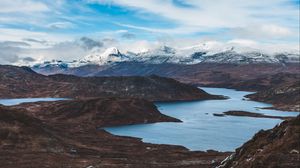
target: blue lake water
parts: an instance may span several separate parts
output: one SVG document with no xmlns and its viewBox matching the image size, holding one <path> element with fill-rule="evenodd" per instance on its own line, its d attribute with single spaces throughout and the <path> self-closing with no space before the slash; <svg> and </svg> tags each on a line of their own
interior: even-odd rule
<svg viewBox="0 0 300 168">
<path fill-rule="evenodd" d="M 230 99 L 224 100 L 212 100 L 185 102 L 159 103 L 155 104 L 162 113 L 179 119 L 183 121 L 182 123 L 165 123 L 145 124 L 104 128 L 109 132 L 116 135 L 139 137 L 145 142 L 160 144 L 166 144 L 181 145 L 193 150 L 205 150 L 212 149 L 222 151 L 232 151 L 251 138 L 255 133 L 261 129 L 270 129 L 283 120 L 275 119 L 257 118 L 232 116 L 220 117 L 213 116 L 213 113 L 220 113 L 231 110 L 240 110 L 279 116 L 295 116 L 300 113 L 294 112 L 289 112 L 273 110 L 259 109 L 262 107 L 272 107 L 268 104 L 259 102 L 243 100 L 245 95 L 252 93 L 250 92 L 238 91 L 230 89 L 216 88 L 200 88 L 209 93 L 221 95 L 230 97 Z M 65 98 L 24 98 L 20 99 L 0 99 L 0 104 L 8 106 L 29 102 L 49 101 L 68 100 Z"/>
<path fill-rule="evenodd" d="M 65 98 L 18 98 L 16 99 L 0 99 L 0 104 L 7 106 L 11 106 L 16 105 L 23 103 L 33 102 L 48 101 L 54 101 L 65 100 L 69 100 Z"/>
<path fill-rule="evenodd" d="M 243 100 L 245 95 L 249 94 L 252 92 L 237 91 L 232 89 L 214 88 L 200 88 L 211 94 L 216 94 L 230 97 L 230 99 L 224 100 L 209 100 L 201 101 L 183 102 L 161 103 L 156 103 L 156 105 L 162 113 L 179 119 L 183 121 L 182 123 L 164 123 L 144 124 L 104 128 L 112 134 L 118 135 L 136 137 L 142 138 L 143 142 L 162 144 L 182 145 L 191 150 L 200 150 L 204 151 L 210 149 L 221 151 L 232 151 L 248 140 L 257 132 L 262 129 L 269 129 L 283 121 L 278 119 L 257 118 L 233 116 L 219 117 L 213 116 L 213 113 L 220 113 L 231 110 L 240 110 L 279 116 L 295 116 L 300 113 L 294 112 L 289 112 L 273 110 L 259 109 L 263 107 L 272 107 L 268 104 L 254 101 Z"/>
</svg>

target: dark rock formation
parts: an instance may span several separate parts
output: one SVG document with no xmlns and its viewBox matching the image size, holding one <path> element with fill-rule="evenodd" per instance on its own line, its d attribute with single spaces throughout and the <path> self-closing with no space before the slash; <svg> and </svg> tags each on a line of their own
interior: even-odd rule
<svg viewBox="0 0 300 168">
<path fill-rule="evenodd" d="M 226 111 L 228 112 L 224 112 L 220 114 L 216 113 L 212 114 L 215 116 L 221 117 L 226 116 L 241 116 L 248 117 L 263 118 L 267 118 L 280 119 L 284 120 L 285 119 L 289 119 L 293 117 L 288 117 L 274 116 L 266 115 L 258 113 L 251 112 L 241 111 Z"/>
<path fill-rule="evenodd" d="M 0 66 L 0 97 L 3 98 L 30 97 L 62 97 L 75 98 L 98 97 L 122 97 L 141 98 L 153 101 L 165 101 L 186 100 L 215 99 L 222 98 L 224 97 L 211 95 L 193 86 L 181 83 L 175 80 L 156 76 L 140 77 L 79 77 L 67 75 L 63 75 L 45 76 L 35 73 L 31 69 L 23 67 L 5 66 Z"/>
<path fill-rule="evenodd" d="M 256 134 L 252 139 L 236 150 L 235 154 L 234 154 L 227 158 L 219 168 L 244 168 L 248 167 L 263 168 L 269 168 L 273 167 L 280 168 L 298 168 L 300 165 L 300 153 L 300 115 L 297 118 L 285 121 L 280 124 L 272 129 L 265 131 L 261 131 Z"/>
</svg>

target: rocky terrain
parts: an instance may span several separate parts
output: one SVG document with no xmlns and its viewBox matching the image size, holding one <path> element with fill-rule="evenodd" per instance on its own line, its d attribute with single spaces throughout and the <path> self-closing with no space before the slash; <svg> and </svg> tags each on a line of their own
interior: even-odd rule
<svg viewBox="0 0 300 168">
<path fill-rule="evenodd" d="M 90 77 L 86 78 L 66 75 L 43 76 L 34 72 L 30 69 L 25 67 L 0 66 L 0 97 L 6 98 L 23 97 L 69 97 L 77 99 L 63 101 L 30 103 L 9 107 L 0 106 L 0 160 L 1 166 L 6 168 L 23 167 L 99 167 L 149 167 L 214 167 L 230 153 L 222 153 L 214 151 L 202 152 L 192 152 L 182 146 L 144 144 L 140 139 L 125 137 L 114 136 L 103 130 L 102 127 L 122 125 L 161 122 L 180 122 L 180 120 L 161 114 L 151 101 L 167 101 L 223 98 L 224 97 L 210 95 L 203 91 L 190 85 L 180 83 L 175 80 L 156 76 L 142 77 Z"/>
<path fill-rule="evenodd" d="M 10 151 L 12 152 L 17 149 L 20 150 L 24 150 L 28 149 L 35 150 L 43 150 L 44 152 L 53 150 L 64 147 L 64 142 L 60 140 L 60 138 L 55 134 L 55 130 L 38 119 L 30 116 L 26 114 L 26 110 L 22 109 L 23 110 L 17 110 L 5 107 L 0 105 L 0 149 L 2 156 L 4 153 L 4 151 Z M 1 155 L 1 159 L 3 158 Z"/>
<path fill-rule="evenodd" d="M 156 75 L 173 78 L 184 83 L 187 83 L 199 86 L 208 86 L 234 88 L 244 90 L 253 90 L 255 91 L 264 89 L 268 87 L 268 82 L 264 82 L 273 80 L 273 81 L 286 78 L 295 78 L 298 73 L 299 76 L 300 68 L 298 64 L 288 64 L 284 65 L 280 64 L 229 64 L 207 63 L 191 64 L 193 65 L 164 63 L 162 64 L 147 64 L 135 62 L 124 62 L 115 64 L 109 67 L 104 67 L 95 65 L 93 66 L 87 66 L 79 67 L 84 70 L 79 72 L 75 69 L 71 69 L 60 73 L 72 74 L 78 76 L 143 76 Z M 280 77 L 271 77 L 277 75 Z M 287 76 L 284 74 L 291 74 Z"/>
<path fill-rule="evenodd" d="M 93 99 L 89 100 L 76 100 L 53 102 L 30 103 L 9 107 L 0 106 L 0 157 L 1 167 L 9 168 L 18 167 L 49 167 L 53 168 L 64 167 L 80 168 L 85 167 L 123 167 L 125 166 L 130 168 L 147 167 L 213 167 L 220 163 L 229 153 L 222 153 L 213 151 L 203 152 L 192 152 L 183 147 L 168 145 L 156 145 L 141 142 L 139 139 L 134 138 L 114 136 L 101 129 L 96 128 L 100 126 L 109 126 L 123 124 L 131 124 L 167 121 L 179 121 L 177 120 L 160 114 L 154 106 L 143 100 L 131 99 Z M 119 117 L 125 117 L 118 121 L 114 121 Z M 124 106 L 124 102 L 128 107 L 124 108 L 119 108 Z"/>
<path fill-rule="evenodd" d="M 241 89 L 263 89 L 258 86 L 253 85 L 252 87 L 240 85 L 241 82 L 254 80 L 258 78 L 265 78 L 280 73 L 299 74 L 300 70 L 299 64 L 293 63 L 283 65 L 281 64 L 270 63 L 252 64 L 229 64 L 209 63 L 187 64 L 173 64 L 169 63 L 155 64 L 148 64 L 136 62 L 120 62 L 122 63 L 117 63 L 110 66 L 88 65 L 77 68 L 71 68 L 60 71 L 47 72 L 40 70 L 33 69 L 38 72 L 46 75 L 59 73 L 76 75 L 77 76 L 144 76 L 155 75 L 173 78 L 182 82 L 201 86 L 236 87 L 241 87 Z"/>
<path fill-rule="evenodd" d="M 248 95 L 247 97 L 253 100 L 265 102 L 270 103 L 274 105 L 274 108 L 283 110 L 292 111 L 300 111 L 300 78 L 298 77 L 297 81 L 291 82 L 282 82 L 282 84 L 280 84 L 273 86 L 268 89 L 260 91 L 254 94 Z"/>
<path fill-rule="evenodd" d="M 0 66 L 0 98 L 7 98 L 30 97 L 64 97 L 71 98 L 104 97 L 122 97 L 141 98 L 153 101 L 165 101 L 186 100 L 209 99 L 214 99 L 223 98 L 223 97 L 211 95 L 193 86 L 181 83 L 172 79 L 155 76 L 139 77 L 135 76 L 131 77 L 86 77 L 86 78 L 67 75 L 62 75 L 44 76 L 36 73 L 29 68 L 25 67 L 5 66 Z"/>
<path fill-rule="evenodd" d="M 299 64 L 288 64 L 284 66 L 277 64 L 246 64 L 241 65 L 233 64 L 209 64 L 181 65 L 163 64 L 165 65 L 149 65 L 133 63 L 123 63 L 125 64 L 120 64 L 111 69 L 107 69 L 98 73 L 97 75 L 103 76 L 110 75 L 139 75 L 150 74 L 152 73 L 174 78 L 179 81 L 197 86 L 218 87 L 231 88 L 239 90 L 252 91 L 259 92 L 256 94 L 248 96 L 250 99 L 273 104 L 278 109 L 289 111 L 299 111 L 299 97 L 300 93 L 299 89 L 300 75 L 300 68 Z M 132 71 L 131 67 L 133 69 L 137 68 L 141 71 Z"/>
<path fill-rule="evenodd" d="M 134 124 L 161 122 L 181 122 L 180 120 L 164 115 L 159 112 L 154 104 L 150 102 L 143 99 L 125 98 L 96 98 L 92 99 L 70 100 L 61 101 L 33 103 L 34 105 L 30 103 L 28 104 L 23 104 L 19 107 L 25 107 L 31 111 L 34 116 L 38 117 L 47 118 L 47 120 L 52 120 L 58 122 L 69 122 L 75 125 L 80 123 L 81 125 L 85 124 L 92 125 L 96 128 L 96 127 L 125 125 Z"/>
<path fill-rule="evenodd" d="M 278 109 L 290 111 L 299 111 L 299 94 L 300 68 L 299 64 L 288 64 L 284 65 L 274 64 L 244 64 L 240 65 L 234 64 L 220 64 L 204 63 L 192 65 L 176 65 L 172 64 L 150 65 L 135 63 L 123 63 L 101 71 L 100 72 L 92 74 L 97 76 L 140 75 L 146 75 L 155 74 L 173 78 L 179 81 L 197 86 L 219 87 L 230 88 L 249 91 L 262 91 L 258 93 L 248 97 L 254 100 L 270 103 L 274 105 Z"/>
<path fill-rule="evenodd" d="M 264 168 L 269 168 L 273 167 L 284 168 L 288 167 L 291 168 L 295 168 L 299 167 L 300 163 L 300 140 L 300 116 L 293 119 L 282 122 L 281 124 L 272 129 L 258 132 L 252 139 L 247 142 L 242 146 L 236 150 L 235 154 L 233 154 L 221 163 L 223 164 L 217 167 L 219 168 L 243 168 L 247 167 Z"/>
<path fill-rule="evenodd" d="M 128 167 L 216 167 L 227 156 L 232 153 L 222 153 L 214 151 L 200 152 L 192 152 L 183 147 L 168 145 L 158 145 L 143 143 L 140 139 L 125 137 L 114 136 L 101 129 L 102 127 L 129 124 L 164 122 L 180 122 L 179 120 L 161 114 L 150 101 L 164 101 L 210 99 L 224 98 L 211 95 L 190 85 L 224 87 L 246 90 L 258 91 L 257 93 L 249 96 L 249 98 L 274 104 L 276 108 L 295 111 L 299 109 L 299 66 L 295 64 L 287 64 L 283 65 L 273 64 L 269 65 L 261 64 L 250 65 L 246 64 L 224 64 L 204 63 L 192 65 L 175 65 L 171 64 L 149 65 L 134 63 L 123 63 L 117 65 L 117 69 L 105 68 L 95 75 L 102 76 L 113 75 L 145 75 L 141 77 L 135 76 L 127 77 L 81 77 L 63 74 L 46 76 L 37 73 L 26 67 L 0 66 L 0 97 L 4 98 L 25 97 L 68 97 L 77 99 L 65 101 L 51 102 L 29 103 L 11 107 L 0 106 L 0 163 L 7 168 L 21 166 L 26 167 L 118 167 L 126 165 Z M 236 154 L 229 157 L 219 167 L 299 167 L 299 117 L 296 119 L 286 121 L 272 130 L 262 131 L 256 134 L 254 138 L 236 150 Z M 233 115 L 257 117 L 270 117 L 244 112 L 232 112 L 227 115 Z M 153 75 L 148 77 L 153 72 L 182 81 L 189 84 L 183 84 L 172 79 Z M 90 76 L 87 72 L 84 76 Z"/>
<path fill-rule="evenodd" d="M 229 116 L 239 116 L 248 117 L 263 118 L 267 118 L 280 119 L 284 120 L 285 119 L 289 119 L 293 117 L 289 117 L 275 116 L 266 115 L 259 113 L 250 112 L 242 111 L 226 111 L 228 112 L 219 113 L 215 113 L 212 115 L 220 117 Z"/>
</svg>

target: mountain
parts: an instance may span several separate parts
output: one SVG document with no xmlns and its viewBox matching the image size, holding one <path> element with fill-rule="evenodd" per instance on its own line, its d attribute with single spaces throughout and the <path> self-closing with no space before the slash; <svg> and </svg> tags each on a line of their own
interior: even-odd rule
<svg viewBox="0 0 300 168">
<path fill-rule="evenodd" d="M 96 64 L 101 65 L 118 62 L 126 61 L 129 59 L 127 55 L 121 53 L 117 48 L 113 47 L 106 49 L 102 54 L 99 49 L 99 48 L 94 49 L 90 54 L 86 56 L 81 60 L 78 62 L 82 63 L 78 65 L 87 64 Z"/>
<path fill-rule="evenodd" d="M 300 111 L 300 75 L 294 75 L 293 80 L 290 76 L 288 81 L 283 79 L 288 79 L 287 77 L 283 78 L 278 78 L 272 81 L 276 83 L 265 89 L 255 93 L 247 96 L 249 98 L 254 100 L 264 102 L 271 103 L 273 104 L 275 108 L 283 110 L 292 111 Z M 290 74 L 283 74 L 287 76 L 289 75 Z"/>
<path fill-rule="evenodd" d="M 126 77 L 81 77 L 59 74 L 61 75 L 46 76 L 36 73 L 27 67 L 5 66 L 0 66 L 0 97 L 3 98 L 32 97 L 66 97 L 71 98 L 94 97 L 100 97 L 104 98 L 113 97 L 125 97 L 145 99 L 151 101 L 164 101 L 210 99 L 219 99 L 224 97 L 211 95 L 202 90 L 190 85 L 181 83 L 173 79 L 151 75 L 143 77 L 136 76 Z"/>
<path fill-rule="evenodd" d="M 119 167 L 123 165 L 130 168 L 143 167 L 151 167 L 165 168 L 166 166 L 179 168 L 188 167 L 213 167 L 226 157 L 230 153 L 214 152 L 198 152 L 190 151 L 182 146 L 151 144 L 143 142 L 137 138 L 115 136 L 98 127 L 113 126 L 123 124 L 130 124 L 149 123 L 166 121 L 171 122 L 180 120 L 163 115 L 159 112 L 153 103 L 141 99 L 119 98 L 97 98 L 95 99 L 73 100 L 66 101 L 48 102 L 28 103 L 10 107 L 0 106 L 0 159 L 1 167 L 10 168 L 20 167 L 21 168 L 44 167 L 58 168 L 63 167 L 81 168 L 94 167 Z"/>
<path fill-rule="evenodd" d="M 112 63 L 121 62 L 129 60 L 128 56 L 124 54 L 121 53 L 117 48 L 113 47 L 107 49 L 102 53 L 100 49 L 98 48 L 93 49 L 90 54 L 87 55 L 82 59 L 70 61 L 54 60 L 49 61 L 45 61 L 42 63 L 38 63 L 33 66 L 33 69 L 48 69 L 53 71 L 58 70 L 62 70 L 74 67 L 80 67 L 86 65 L 103 65 Z"/>
<path fill-rule="evenodd" d="M 283 52 L 270 54 L 254 49 L 243 50 L 235 47 L 222 47 L 212 43 L 177 49 L 167 46 L 163 46 L 139 53 L 127 52 L 122 54 L 119 49 L 113 47 L 106 49 L 103 53 L 101 48 L 95 48 L 87 55 L 81 59 L 72 61 L 68 61 L 54 60 L 36 64 L 32 67 L 35 71 L 47 74 L 54 74 L 54 72 L 61 72 L 63 73 L 69 69 L 88 65 L 111 66 L 116 63 L 125 62 L 138 62 L 146 64 L 161 64 L 165 63 L 182 64 L 212 63 L 241 64 L 250 64 L 273 63 L 281 64 L 292 63 L 299 63 L 300 56 L 299 51 L 295 52 Z"/>
<path fill-rule="evenodd" d="M 300 116 L 296 117 L 296 118 L 289 120 L 283 122 L 272 129 L 268 130 L 262 130 L 257 133 L 253 138 L 240 147 L 241 148 L 236 149 L 235 153 L 225 159 L 220 166 L 216 168 L 244 168 L 248 167 L 257 168 L 269 168 L 273 167 L 280 168 L 287 168 L 285 167 L 294 168 L 298 168 L 300 164 L 299 155 L 300 118 Z"/>
</svg>

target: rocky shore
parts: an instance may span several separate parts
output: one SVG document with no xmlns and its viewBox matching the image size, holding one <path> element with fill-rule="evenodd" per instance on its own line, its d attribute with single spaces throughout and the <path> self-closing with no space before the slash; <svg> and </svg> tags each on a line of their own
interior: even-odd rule
<svg viewBox="0 0 300 168">
<path fill-rule="evenodd" d="M 265 90 L 257 92 L 257 93 L 249 95 L 247 97 L 253 100 L 265 102 L 273 104 L 274 108 L 282 110 L 291 111 L 300 111 L 300 81 L 296 81 L 292 83 L 288 83 L 277 86 L 275 86 Z"/>
<path fill-rule="evenodd" d="M 258 113 L 251 112 L 241 111 L 226 111 L 228 112 L 219 113 L 215 113 L 212 115 L 220 117 L 227 116 L 238 116 L 247 117 L 264 118 L 281 119 L 283 120 L 288 119 L 290 119 L 294 117 L 290 117 L 274 116 L 266 115 Z"/>
<path fill-rule="evenodd" d="M 225 160 L 222 163 L 218 168 L 244 168 L 248 167 L 263 168 L 269 167 L 286 168 L 298 168 L 300 165 L 300 144 L 299 140 L 300 136 L 300 116 L 293 119 L 287 120 L 278 125 L 272 129 L 264 131 L 262 130 L 257 133 L 253 138 L 240 147 L 241 148 L 236 149 L 235 153 L 230 156 Z"/>
<path fill-rule="evenodd" d="M 92 99 L 90 100 L 76 100 L 52 102 L 28 103 L 10 107 L 0 106 L 0 123 L 1 127 L 0 132 L 0 160 L 1 166 L 6 168 L 21 167 L 49 167 L 53 168 L 64 167 L 80 168 L 93 167 L 127 167 L 131 168 L 146 167 L 196 167 L 213 167 L 220 163 L 229 153 L 223 153 L 214 151 L 200 152 L 192 152 L 185 148 L 180 146 L 168 145 L 159 145 L 144 143 L 139 139 L 126 137 L 115 136 L 97 127 L 102 126 L 110 126 L 122 124 L 134 124 L 166 121 L 167 122 L 174 121 L 178 122 L 179 120 L 163 115 L 150 103 L 143 100 L 135 99 Z M 125 103 L 128 107 L 122 108 Z M 116 119 L 126 117 L 118 121 Z"/>
</svg>

